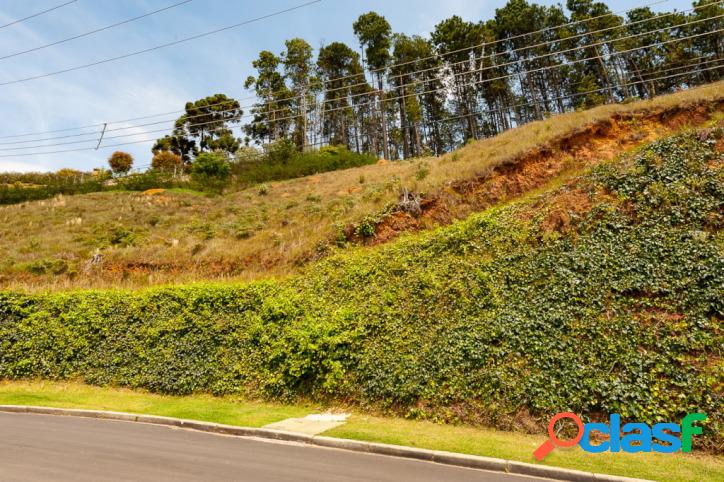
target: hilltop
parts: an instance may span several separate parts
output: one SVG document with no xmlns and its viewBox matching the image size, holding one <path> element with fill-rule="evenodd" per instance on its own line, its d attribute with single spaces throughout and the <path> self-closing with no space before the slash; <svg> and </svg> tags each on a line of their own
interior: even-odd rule
<svg viewBox="0 0 724 482">
<path fill-rule="evenodd" d="M 125 286 L 132 287 L 205 280 L 245 280 L 291 275 L 307 264 L 358 244 L 371 245 L 388 242 L 403 232 L 424 230 L 462 219 L 489 206 L 560 183 L 594 165 L 688 126 L 697 126 L 721 115 L 723 84 L 719 83 L 649 100 L 620 105 L 609 105 L 534 122 L 485 140 L 472 142 L 455 152 L 438 157 L 379 163 L 284 181 L 260 184 L 240 191 L 214 195 L 176 189 L 154 189 L 144 192 L 107 192 L 75 195 L 0 207 L 0 250 L 5 254 L 0 262 L 0 286 L 28 289 Z"/>
</svg>

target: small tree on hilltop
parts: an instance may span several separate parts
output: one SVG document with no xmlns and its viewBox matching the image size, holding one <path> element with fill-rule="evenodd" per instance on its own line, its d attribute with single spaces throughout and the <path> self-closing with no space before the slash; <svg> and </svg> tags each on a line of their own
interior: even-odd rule
<svg viewBox="0 0 724 482">
<path fill-rule="evenodd" d="M 116 151 L 109 157 L 108 162 L 111 169 L 114 174 L 125 174 L 129 172 L 132 167 L 133 163 L 133 158 L 130 154 L 120 151 Z"/>
<path fill-rule="evenodd" d="M 160 171 L 173 171 L 181 168 L 183 161 L 181 156 L 173 152 L 164 150 L 155 153 L 152 159 L 152 169 Z"/>
</svg>

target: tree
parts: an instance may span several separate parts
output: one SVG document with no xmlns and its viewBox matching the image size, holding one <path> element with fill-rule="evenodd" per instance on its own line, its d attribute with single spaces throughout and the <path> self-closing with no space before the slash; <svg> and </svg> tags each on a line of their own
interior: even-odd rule
<svg viewBox="0 0 724 482">
<path fill-rule="evenodd" d="M 389 145 L 387 129 L 387 122 L 385 112 L 383 82 L 390 59 L 390 51 L 392 36 L 391 26 L 384 17 L 374 12 L 369 12 L 360 16 L 353 24 L 353 30 L 365 51 L 366 63 L 377 79 L 378 94 L 380 99 L 381 124 L 383 136 L 383 153 L 385 158 L 389 158 Z"/>
<path fill-rule="evenodd" d="M 580 48 L 566 55 L 569 59 L 578 61 L 574 69 L 575 73 L 571 78 L 583 81 L 587 79 L 595 79 L 600 87 L 596 92 L 590 92 L 591 97 L 606 95 L 609 101 L 614 101 L 614 86 L 618 84 L 613 78 L 612 62 L 605 62 L 605 54 L 614 50 L 613 43 L 616 37 L 620 36 L 620 29 L 614 28 L 622 26 L 623 18 L 613 14 L 604 3 L 591 0 L 568 0 L 566 6 L 571 12 L 571 21 L 580 22 L 573 27 L 572 32 L 578 35 L 576 41 Z M 592 105 L 591 99 L 580 96 L 578 102 L 584 105 Z"/>
<path fill-rule="evenodd" d="M 252 109 L 253 121 L 244 127 L 245 133 L 259 144 L 273 141 L 287 135 L 291 124 L 291 111 L 290 107 L 292 94 L 287 87 L 282 74 L 279 70 L 282 59 L 271 52 L 267 50 L 260 52 L 258 59 L 252 62 L 253 67 L 257 70 L 257 76 L 249 76 L 243 86 L 248 89 L 252 87 L 260 100 Z"/>
<path fill-rule="evenodd" d="M 419 129 L 422 113 L 419 101 L 416 95 L 417 85 L 420 81 L 416 72 L 418 68 L 417 61 L 421 56 L 421 47 L 426 41 L 419 37 L 409 37 L 403 34 L 395 34 L 393 44 L 393 62 L 396 66 L 391 69 L 391 84 L 395 86 L 400 116 L 400 126 L 402 141 L 403 159 L 422 153 L 422 142 Z"/>
<path fill-rule="evenodd" d="M 371 11 L 358 17 L 352 27 L 363 53 L 337 41 L 320 48 L 315 62 L 315 50 L 302 38 L 288 39 L 279 55 L 263 50 L 252 64 L 257 71 L 244 85 L 255 90 L 258 101 L 252 110 L 254 121 L 244 126 L 247 143 L 293 146 L 298 151 L 315 144 L 344 145 L 349 150 L 372 153 L 391 159 L 425 155 L 429 152 L 440 155 L 469 140 L 492 136 L 509 128 L 554 114 L 636 96 L 644 98 L 720 79 L 724 72 L 718 61 L 724 51 L 723 35 L 717 34 L 724 9 L 718 0 L 695 0 L 696 11 L 656 13 L 647 7 L 629 10 L 626 19 L 613 14 L 602 0 L 571 0 L 547 7 L 530 0 L 507 0 L 491 20 L 471 22 L 455 15 L 438 23 L 428 37 L 393 33 L 385 17 Z M 217 129 L 203 149 L 183 128 L 160 140 L 154 148 L 181 154 L 186 162 L 203 150 L 230 151 L 239 144 L 228 129 Z"/>
<path fill-rule="evenodd" d="M 240 141 L 233 134 L 230 127 L 234 124 L 239 123 L 243 112 L 238 101 L 223 94 L 217 94 L 192 102 L 188 102 L 185 106 L 185 113 L 175 123 L 174 135 L 184 137 L 188 140 L 192 140 L 199 147 L 194 152 L 215 151 L 223 151 L 231 156 L 240 147 Z"/>
<path fill-rule="evenodd" d="M 447 62 L 446 67 L 447 75 L 451 78 L 456 112 L 467 127 L 463 135 L 463 140 L 478 138 L 478 124 L 475 111 L 477 106 L 476 91 L 473 85 L 476 76 L 470 67 L 474 65 L 474 56 L 469 47 L 478 44 L 480 39 L 478 27 L 471 22 L 467 22 L 456 15 L 436 25 L 435 29 L 431 35 L 431 39 L 439 54 L 445 54 Z"/>
<path fill-rule="evenodd" d="M 354 112 L 350 103 L 353 86 L 360 81 L 357 76 L 362 70 L 358 54 L 342 42 L 334 42 L 320 49 L 317 61 L 317 68 L 320 79 L 326 86 L 322 111 L 322 132 L 330 144 L 350 147 L 351 127 L 354 123 L 353 116 Z"/>
<path fill-rule="evenodd" d="M 314 87 L 317 83 L 311 78 L 314 71 L 313 56 L 313 49 L 306 41 L 300 38 L 294 38 L 285 42 L 286 51 L 282 55 L 282 60 L 285 78 L 289 80 L 291 93 L 290 108 L 294 115 L 293 123 L 294 125 L 292 137 L 294 142 L 299 150 L 305 150 L 308 144 L 307 131 L 307 123 L 309 111 L 309 106 L 313 100 Z"/>
<path fill-rule="evenodd" d="M 108 158 L 108 163 L 113 173 L 117 175 L 123 174 L 127 174 L 132 167 L 133 163 L 133 157 L 128 153 L 120 151 L 116 151 Z"/>
<path fill-rule="evenodd" d="M 168 150 L 160 150 L 152 157 L 152 169 L 160 171 L 174 171 L 181 168 L 183 161 L 181 156 Z"/>
<path fill-rule="evenodd" d="M 706 19 L 711 19 L 691 26 L 685 35 L 701 35 L 692 40 L 695 55 L 704 57 L 700 60 L 710 62 L 705 67 L 709 68 L 718 65 L 721 67 L 697 74 L 692 72 L 691 80 L 695 82 L 698 77 L 700 81 L 711 82 L 721 79 L 724 74 L 724 67 L 718 62 L 724 55 L 724 36 L 720 31 L 724 25 L 724 20 L 721 16 L 724 12 L 724 5 L 718 0 L 701 0 L 693 2 L 693 6 L 698 9 L 690 15 L 689 21 L 698 21 Z M 718 33 L 711 35 L 706 35 L 707 31 L 713 33 L 718 31 Z"/>
<path fill-rule="evenodd" d="M 225 152 L 230 156 L 238 150 L 240 143 L 239 139 L 234 136 L 231 128 L 233 124 L 239 123 L 243 112 L 238 101 L 223 94 L 217 94 L 192 102 L 187 102 L 185 106 L 185 113 L 175 121 L 173 133 L 157 140 L 152 149 L 153 154 L 163 151 L 170 151 L 180 156 L 185 163 L 189 163 L 193 156 L 197 156 L 199 152 L 219 150 Z"/>
<path fill-rule="evenodd" d="M 194 140 L 188 138 L 183 135 L 167 135 L 162 138 L 158 139 L 152 148 L 152 153 L 155 154 L 166 151 L 179 155 L 184 163 L 189 164 L 194 156 L 198 154 L 198 149 Z"/>
<path fill-rule="evenodd" d="M 555 53 L 568 48 L 577 46 L 575 42 L 567 44 L 562 43 L 562 39 L 573 35 L 567 28 L 559 28 L 567 22 L 564 12 L 559 6 L 546 7 L 522 0 L 510 0 L 504 7 L 496 10 L 495 21 L 490 25 L 500 43 L 499 49 L 495 54 L 499 62 L 506 65 L 505 71 L 512 76 L 510 83 L 517 83 L 515 87 L 520 93 L 520 106 L 516 108 L 517 122 L 526 122 L 533 119 L 542 119 L 548 112 L 563 111 L 563 86 L 569 69 L 562 64 L 564 57 Z"/>
</svg>

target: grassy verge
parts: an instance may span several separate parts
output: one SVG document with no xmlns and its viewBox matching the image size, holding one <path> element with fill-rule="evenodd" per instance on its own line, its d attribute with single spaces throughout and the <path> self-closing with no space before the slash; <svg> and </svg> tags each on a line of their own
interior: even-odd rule
<svg viewBox="0 0 724 482">
<path fill-rule="evenodd" d="M 11 405 L 21 405 L 117 411 L 173 417 L 250 427 L 258 427 L 288 418 L 304 416 L 315 410 L 310 406 L 290 406 L 241 400 L 230 397 L 220 398 L 207 395 L 197 395 L 181 397 L 160 395 L 125 389 L 97 387 L 76 383 L 64 382 L 60 383 L 40 381 L 36 382 L 4 382 L 0 383 L 0 404 Z"/>
<path fill-rule="evenodd" d="M 236 425 L 257 427 L 290 417 L 302 416 L 315 411 L 315 407 L 302 405 L 290 406 L 200 395 L 182 397 L 164 396 L 123 389 L 94 387 L 76 383 L 35 382 L 31 381 L 11 382 L 0 382 L 0 404 L 33 405 L 56 407 L 110 410 L 177 417 Z M 462 426 L 441 425 L 427 422 L 353 414 L 348 423 L 324 434 L 328 436 L 396 444 L 439 450 L 533 462 L 532 451 L 544 441 L 544 437 Z M 544 464 L 595 472 L 665 481 L 687 481 L 724 480 L 724 457 L 698 454 L 588 454 L 579 449 L 567 450 L 558 449 L 549 456 Z"/>
<path fill-rule="evenodd" d="M 364 416 L 351 417 L 347 424 L 327 432 L 325 436 L 394 444 L 506 459 L 536 464 L 532 452 L 545 441 L 545 436 L 522 434 L 463 426 L 441 425 L 429 422 Z M 694 482 L 724 480 L 724 457 L 698 454 L 657 454 L 651 453 L 629 454 L 623 453 L 589 454 L 577 447 L 573 449 L 555 449 L 542 464 L 592 472 L 661 481 Z"/>
</svg>

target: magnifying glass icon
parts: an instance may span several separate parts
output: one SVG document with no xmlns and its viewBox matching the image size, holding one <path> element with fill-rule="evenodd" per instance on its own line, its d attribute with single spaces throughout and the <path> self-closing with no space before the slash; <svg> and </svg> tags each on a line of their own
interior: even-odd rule
<svg viewBox="0 0 724 482">
<path fill-rule="evenodd" d="M 550 421 L 548 427 L 548 431 L 549 439 L 534 451 L 534 455 L 539 462 L 544 459 L 556 446 L 560 447 L 569 448 L 578 444 L 583 436 L 584 430 L 584 426 L 580 418 L 575 414 L 571 412 L 563 412 L 555 415 Z M 576 437 L 570 440 L 559 440 L 555 434 L 555 424 L 560 420 L 565 418 L 570 419 L 576 423 L 578 430 Z"/>
</svg>

